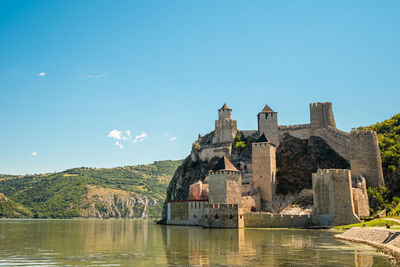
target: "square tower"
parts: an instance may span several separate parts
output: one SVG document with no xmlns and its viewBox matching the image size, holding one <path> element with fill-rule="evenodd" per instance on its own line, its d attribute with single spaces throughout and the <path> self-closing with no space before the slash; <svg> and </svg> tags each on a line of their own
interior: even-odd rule
<svg viewBox="0 0 400 267">
<path fill-rule="evenodd" d="M 262 111 L 258 114 L 258 133 L 260 137 L 264 133 L 268 139 L 275 145 L 279 145 L 279 137 L 277 112 L 274 112 L 267 104 Z"/>
<path fill-rule="evenodd" d="M 253 174 L 252 185 L 255 189 L 259 188 L 262 202 L 272 202 L 275 195 L 276 185 L 276 152 L 275 145 L 271 143 L 264 133 L 252 144 L 252 162 Z"/>
<path fill-rule="evenodd" d="M 238 130 L 237 129 L 237 121 L 232 119 L 232 109 L 229 108 L 226 103 L 222 106 L 222 108 L 218 110 L 218 120 L 215 121 L 215 129 L 213 141 L 212 141 L 214 144 L 223 143 L 233 142 Z"/>
</svg>

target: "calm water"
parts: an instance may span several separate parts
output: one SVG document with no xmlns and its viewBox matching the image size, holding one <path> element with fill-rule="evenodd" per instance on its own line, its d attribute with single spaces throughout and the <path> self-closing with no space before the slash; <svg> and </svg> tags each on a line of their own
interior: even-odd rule
<svg viewBox="0 0 400 267">
<path fill-rule="evenodd" d="M 338 241 L 332 238 L 333 232 L 322 230 L 266 230 L 248 229 L 244 230 L 220 229 L 204 229 L 195 227 L 163 226 L 144 221 L 122 220 L 0 220 L 0 266 L 46 266 L 53 265 L 74 266 L 78 265 L 93 266 L 158 266 L 163 265 L 182 266 L 274 266 L 390 266 L 388 257 L 367 246 Z"/>
</svg>

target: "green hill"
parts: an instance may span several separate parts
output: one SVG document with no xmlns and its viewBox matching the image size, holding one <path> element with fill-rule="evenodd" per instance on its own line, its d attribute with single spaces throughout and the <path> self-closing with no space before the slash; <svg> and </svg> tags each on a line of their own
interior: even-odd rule
<svg viewBox="0 0 400 267">
<path fill-rule="evenodd" d="M 20 176 L 0 175 L 0 191 L 8 198 L 10 203 L 25 207 L 29 212 L 24 216 L 40 218 L 67 218 L 85 216 L 93 216 L 105 218 L 110 217 L 144 217 L 156 218 L 161 216 L 161 210 L 168 184 L 173 174 L 182 161 L 159 161 L 152 164 L 111 168 L 77 168 L 51 174 L 29 175 Z M 0 217 L 14 217 L 11 212 L 0 214 Z"/>
</svg>

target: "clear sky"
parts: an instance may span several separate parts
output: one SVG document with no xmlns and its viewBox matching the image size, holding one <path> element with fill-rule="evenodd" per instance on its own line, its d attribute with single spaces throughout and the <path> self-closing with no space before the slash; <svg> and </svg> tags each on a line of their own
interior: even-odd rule
<svg viewBox="0 0 400 267">
<path fill-rule="evenodd" d="M 278 113 L 280 124 L 309 123 L 309 102 L 332 101 L 338 127 L 347 131 L 354 127 L 367 125 L 384 120 L 400 111 L 400 1 L 213 1 L 98 1 L 14 1 L 0 1 L 0 173 L 17 174 L 52 172 L 74 167 L 109 167 L 139 164 L 166 159 L 182 159 L 189 154 L 192 143 L 199 133 L 205 134 L 213 129 L 218 109 L 226 102 L 232 109 L 240 129 L 257 129 L 256 114 L 267 104 Z"/>
</svg>

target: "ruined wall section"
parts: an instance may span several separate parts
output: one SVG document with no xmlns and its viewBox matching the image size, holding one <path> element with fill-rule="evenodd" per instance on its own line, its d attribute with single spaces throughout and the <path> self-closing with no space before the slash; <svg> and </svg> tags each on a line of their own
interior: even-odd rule
<svg viewBox="0 0 400 267">
<path fill-rule="evenodd" d="M 252 186 L 255 189 L 259 189 L 262 202 L 272 202 L 275 195 L 276 187 L 276 151 L 275 146 L 269 143 L 264 142 L 252 143 L 252 171 L 253 177 L 252 182 Z"/>
<path fill-rule="evenodd" d="M 328 169 L 323 170 L 319 169 L 317 172 L 312 174 L 313 193 L 313 220 L 315 224 L 332 226 L 337 225 L 343 225 L 357 223 L 361 222 L 354 212 L 354 208 L 352 191 L 351 174 L 350 170 Z"/>
<path fill-rule="evenodd" d="M 350 154 L 351 158 L 350 162 L 352 174 L 354 177 L 361 176 L 365 177 L 367 187 L 378 187 L 384 185 L 384 181 L 381 160 L 379 146 L 376 132 L 368 130 L 355 130 L 350 133 Z"/>
<path fill-rule="evenodd" d="M 331 102 L 327 102 L 321 103 L 322 102 L 319 102 L 315 103 L 310 103 L 310 116 L 311 132 L 313 135 L 313 131 L 318 129 L 331 127 L 336 128 L 336 125 Z"/>
<path fill-rule="evenodd" d="M 320 137 L 325 140 L 328 145 L 333 149 L 341 156 L 348 161 L 350 161 L 350 140 L 349 136 L 346 136 L 347 133 L 330 127 L 328 128 L 323 128 L 315 130 L 312 133 L 313 136 L 317 136 Z"/>
</svg>

